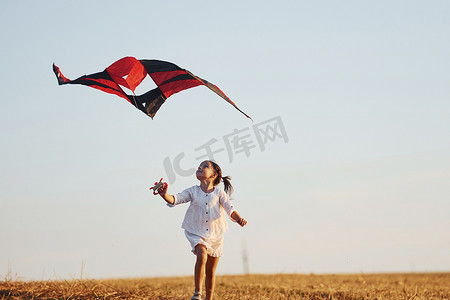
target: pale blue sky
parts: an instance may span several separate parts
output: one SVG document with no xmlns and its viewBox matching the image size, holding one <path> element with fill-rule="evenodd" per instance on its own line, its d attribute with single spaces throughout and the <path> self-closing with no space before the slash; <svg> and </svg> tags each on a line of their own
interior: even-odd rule
<svg viewBox="0 0 450 300">
<path fill-rule="evenodd" d="M 218 268 L 218 274 L 243 273 L 242 252 L 247 251 L 251 273 L 297 272 L 304 273 L 427 271 L 450 271 L 450 75 L 450 5 L 449 1 L 278 1 L 268 4 L 255 1 L 216 3 L 207 2 L 113 1 L 1 1 L 0 8 L 1 68 L 0 135 L 0 277 L 12 272 L 25 279 L 63 278 L 78 277 L 84 264 L 84 277 L 95 278 L 191 275 L 194 259 L 180 226 L 187 205 L 169 209 L 160 198 L 152 195 L 148 188 L 161 177 L 167 177 L 163 162 L 184 152 L 181 168 L 197 168 L 200 153 L 194 150 L 216 138 L 215 149 L 225 148 L 223 138 L 237 129 L 252 132 L 253 126 L 279 116 L 289 140 L 278 138 L 266 144 L 266 149 L 252 148 L 249 156 L 236 152 L 231 163 L 225 149 L 215 157 L 225 173 L 233 177 L 235 207 L 250 222 L 244 230 L 233 223 L 225 237 L 225 253 Z M 152 121 L 121 98 L 82 86 L 58 86 L 50 65 L 55 61 L 67 78 L 98 72 L 123 56 L 171 61 L 218 85 L 237 105 L 254 119 L 254 124 L 205 87 L 199 87 L 171 96 Z M 195 176 L 178 176 L 168 190 L 173 194 L 197 183 Z M 148 82 L 136 92 L 140 93 L 152 87 Z"/>
</svg>

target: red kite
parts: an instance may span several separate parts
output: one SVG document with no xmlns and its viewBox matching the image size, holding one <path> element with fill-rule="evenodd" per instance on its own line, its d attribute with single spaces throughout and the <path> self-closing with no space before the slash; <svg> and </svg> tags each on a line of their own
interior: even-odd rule
<svg viewBox="0 0 450 300">
<path fill-rule="evenodd" d="M 196 76 L 187 70 L 183 69 L 172 63 L 158 60 L 138 60 L 133 57 L 124 57 L 108 67 L 102 72 L 82 76 L 74 80 L 70 80 L 63 75 L 55 64 L 53 64 L 53 70 L 58 80 L 58 85 L 71 84 L 79 84 L 86 85 L 123 98 L 140 110 L 152 118 L 167 98 L 176 93 L 200 85 L 204 85 L 217 94 L 233 106 L 248 118 L 252 119 L 237 107 L 217 86 L 207 81 Z M 141 95 L 127 95 L 120 86 L 126 87 L 134 93 L 135 89 L 148 74 L 158 87 Z"/>
</svg>

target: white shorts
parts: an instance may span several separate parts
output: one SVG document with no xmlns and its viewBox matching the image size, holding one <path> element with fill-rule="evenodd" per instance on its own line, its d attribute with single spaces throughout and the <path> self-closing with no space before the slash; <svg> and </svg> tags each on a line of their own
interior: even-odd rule
<svg viewBox="0 0 450 300">
<path fill-rule="evenodd" d="M 192 247 L 192 251 L 195 255 L 195 249 L 196 245 L 201 244 L 206 246 L 207 253 L 209 256 L 216 257 L 221 257 L 223 254 L 223 235 L 221 238 L 217 239 L 206 239 L 202 237 L 195 234 L 189 232 L 185 230 L 185 234 Z"/>
</svg>

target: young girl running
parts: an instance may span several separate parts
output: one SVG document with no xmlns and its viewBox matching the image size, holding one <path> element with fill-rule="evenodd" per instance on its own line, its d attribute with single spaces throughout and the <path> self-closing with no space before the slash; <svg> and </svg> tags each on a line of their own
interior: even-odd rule
<svg viewBox="0 0 450 300">
<path fill-rule="evenodd" d="M 200 181 L 200 185 L 193 186 L 175 195 L 171 195 L 167 194 L 167 186 L 163 186 L 158 189 L 159 194 L 167 203 L 171 207 L 180 204 L 190 202 L 182 226 L 185 230 L 185 234 L 192 247 L 192 251 L 197 257 L 194 270 L 195 292 L 191 300 L 197 300 L 201 299 L 202 284 L 203 277 L 206 275 L 205 281 L 206 295 L 205 299 L 209 300 L 213 298 L 215 279 L 215 272 L 219 259 L 222 255 L 223 243 L 223 235 L 228 228 L 225 213 L 242 227 L 246 225 L 247 221 L 240 216 L 231 203 L 229 196 L 233 190 L 229 176 L 222 177 L 221 168 L 215 163 L 211 161 L 205 161 L 201 163 L 196 172 L 196 177 Z M 224 184 L 224 190 L 216 187 L 222 180 Z"/>
</svg>

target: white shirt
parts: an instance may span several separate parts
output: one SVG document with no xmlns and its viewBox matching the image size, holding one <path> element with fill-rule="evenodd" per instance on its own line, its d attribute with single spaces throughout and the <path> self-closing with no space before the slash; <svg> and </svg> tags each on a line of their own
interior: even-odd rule
<svg viewBox="0 0 450 300">
<path fill-rule="evenodd" d="M 180 193 L 174 195 L 175 199 L 174 204 L 166 204 L 170 207 L 173 207 L 179 204 L 190 202 L 190 205 L 187 210 L 182 224 L 182 228 L 189 232 L 200 236 L 204 238 L 213 239 L 219 238 L 225 233 L 228 228 L 225 213 L 231 218 L 231 214 L 235 211 L 227 194 L 221 189 L 217 187 L 210 193 L 206 193 L 201 190 L 200 186 L 196 185 L 186 189 Z"/>
</svg>

